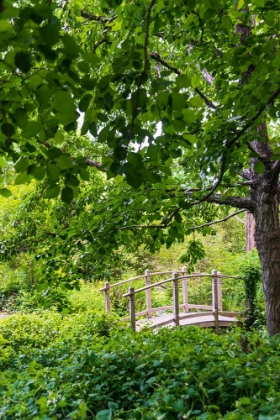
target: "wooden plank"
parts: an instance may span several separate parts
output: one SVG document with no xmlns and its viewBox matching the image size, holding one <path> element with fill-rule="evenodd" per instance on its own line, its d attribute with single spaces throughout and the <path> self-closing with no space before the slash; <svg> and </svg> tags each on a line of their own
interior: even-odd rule
<svg viewBox="0 0 280 420">
<path fill-rule="evenodd" d="M 212 312 L 208 314 L 196 314 L 200 316 L 185 316 L 185 313 L 183 319 L 180 318 L 180 325 L 185 326 L 194 325 L 202 327 L 214 327 L 216 326 L 214 314 Z M 154 329 L 165 326 L 175 326 L 173 314 L 166 314 L 161 316 L 152 318 L 146 321 L 142 320 L 137 322 L 137 330 L 139 330 L 145 326 Z M 239 322 L 236 318 L 232 318 L 223 316 L 219 316 L 219 326 L 224 327 L 229 326 L 235 322 Z"/>
</svg>

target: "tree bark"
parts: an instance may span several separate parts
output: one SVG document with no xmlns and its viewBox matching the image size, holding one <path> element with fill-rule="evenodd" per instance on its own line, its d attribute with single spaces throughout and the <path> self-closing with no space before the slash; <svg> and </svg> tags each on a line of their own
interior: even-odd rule
<svg viewBox="0 0 280 420">
<path fill-rule="evenodd" d="M 256 224 L 255 237 L 257 248 L 260 258 L 262 270 L 262 278 L 266 304 L 266 311 L 267 327 L 269 335 L 274 335 L 280 332 L 280 238 L 279 213 L 278 182 L 270 183 L 265 182 L 265 176 L 263 176 L 263 182 L 256 186 L 256 190 L 252 189 L 252 194 L 255 204 L 253 213 L 255 218 Z"/>
<path fill-rule="evenodd" d="M 246 215 L 246 252 L 248 252 L 252 250 L 252 249 L 256 247 L 255 238 L 255 220 L 253 214 L 248 211 Z"/>
</svg>

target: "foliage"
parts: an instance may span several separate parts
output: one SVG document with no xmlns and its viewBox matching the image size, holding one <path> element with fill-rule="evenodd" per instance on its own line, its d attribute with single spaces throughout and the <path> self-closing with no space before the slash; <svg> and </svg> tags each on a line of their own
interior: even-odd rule
<svg viewBox="0 0 280 420">
<path fill-rule="evenodd" d="M 49 205 L 47 230 L 38 231 L 37 227 L 41 218 L 23 218 L 21 242 L 15 234 L 1 243 L 4 256 L 16 253 L 19 245 L 41 240 L 41 248 L 37 255 L 42 269 L 39 286 L 46 295 L 51 287 L 78 288 L 83 263 L 96 273 L 100 259 L 110 260 L 113 250 L 131 247 L 133 251 L 144 242 L 154 252 L 162 246 L 184 241 L 185 236 L 201 225 L 203 234 L 211 232 L 210 222 L 215 218 L 226 216 L 227 212 L 217 204 L 263 213 L 262 201 L 251 197 L 254 190 L 258 197 L 267 186 L 277 182 L 280 169 L 277 130 L 277 119 L 279 115 L 279 4 L 274 0 L 250 1 L 177 1 L 174 5 L 162 0 L 124 2 L 104 0 L 97 2 L 25 0 L 17 3 L 8 0 L 0 5 L 0 66 L 1 86 L 0 103 L 2 120 L 0 132 L 0 164 L 3 174 L 0 194 L 5 198 L 11 194 L 5 168 L 13 167 L 16 173 L 14 185 L 23 185 L 35 180 L 41 183 L 42 204 L 47 206 L 44 199 L 56 200 L 59 196 L 66 206 L 60 206 L 58 218 Z M 97 170 L 106 173 L 108 183 L 102 175 L 96 175 Z M 267 191 L 273 195 L 277 189 L 273 186 Z M 269 207 L 270 215 L 278 213 Z"/>
<path fill-rule="evenodd" d="M 246 319 L 247 317 L 246 323 L 248 327 L 255 326 L 260 322 L 264 323 L 264 317 L 258 305 L 257 298 L 257 287 L 261 280 L 261 270 L 259 258 L 255 249 L 254 249 L 249 253 L 247 254 L 245 259 L 241 267 L 243 273 L 243 277 L 245 285 L 246 298 L 247 304 Z"/>
<path fill-rule="evenodd" d="M 205 251 L 202 242 L 199 240 L 194 240 L 196 239 L 189 241 L 186 253 L 182 255 L 181 255 L 180 259 L 179 259 L 181 263 L 187 263 L 188 270 L 188 274 L 194 271 L 195 264 L 204 257 L 206 256 Z"/>
<path fill-rule="evenodd" d="M 280 376 L 274 373 L 279 370 L 279 336 L 269 339 L 253 333 L 244 334 L 237 330 L 225 335 L 217 335 L 208 330 L 196 328 L 178 328 L 174 330 L 162 329 L 156 334 L 148 332 L 134 333 L 126 329 L 119 331 L 119 326 L 104 315 L 97 317 L 89 313 L 70 317 L 52 314 L 45 316 L 15 316 L 0 322 L 2 372 L 0 385 L 1 415 L 4 419 L 21 418 L 54 418 L 141 419 L 145 420 L 190 418 L 195 419 L 229 419 L 278 418 L 280 413 L 278 389 Z"/>
</svg>

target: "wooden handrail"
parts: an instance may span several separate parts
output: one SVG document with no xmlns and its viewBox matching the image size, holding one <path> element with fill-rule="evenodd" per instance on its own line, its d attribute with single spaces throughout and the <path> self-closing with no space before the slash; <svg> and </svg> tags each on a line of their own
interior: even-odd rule
<svg viewBox="0 0 280 420">
<path fill-rule="evenodd" d="M 146 276 L 146 274 L 144 274 L 119 282 L 113 284 L 108 287 L 109 289 L 112 288 L 116 287 L 120 285 L 128 283 L 142 278 L 144 279 Z M 171 274 L 173 272 L 171 271 L 168 271 L 164 272 L 160 272 L 150 273 L 150 276 L 157 275 Z M 105 287 L 101 288 L 100 287 L 99 291 L 103 291 L 108 289 Z"/>
<path fill-rule="evenodd" d="M 108 286 L 110 287 L 103 287 L 98 290 L 101 291 L 105 291 L 105 290 L 113 288 L 142 278 L 144 279 L 147 276 L 144 274 L 119 282 Z M 190 275 L 185 275 L 184 278 L 208 277 L 209 277 L 213 276 L 211 275 L 213 274 L 203 273 L 194 273 Z M 230 276 L 222 274 L 217 274 L 217 277 L 222 278 L 242 279 L 242 277 L 236 276 Z M 169 271 L 165 272 L 160 272 L 150 273 L 150 276 L 158 275 L 171 274 L 172 272 L 173 271 Z M 179 277 L 179 279 L 181 278 L 183 277 Z M 181 272 L 181 269 L 180 271 L 177 272 Z M 136 290 L 135 293 L 137 292 Z"/>
<path fill-rule="evenodd" d="M 144 291 L 148 289 L 150 289 L 172 281 L 173 279 L 174 278 L 170 278 L 160 282 L 154 283 L 150 285 L 142 287 L 142 288 L 135 290 L 134 289 L 134 294 L 138 293 L 139 292 Z M 197 274 L 178 276 L 178 280 L 181 279 L 193 278 L 200 277 L 212 277 L 212 274 L 203 273 L 199 273 Z M 125 293 L 127 294 L 123 294 L 122 297 L 128 297 L 129 295 L 129 293 Z M 225 277 L 222 275 L 217 275 L 217 277 L 221 278 Z M 228 278 L 234 278 L 229 276 L 228 276 Z"/>
<path fill-rule="evenodd" d="M 148 289 L 150 289 L 154 287 L 158 286 L 162 284 L 164 284 L 173 280 L 173 278 L 169 278 L 171 279 L 164 280 L 160 282 L 154 283 L 150 285 L 143 287 L 134 291 L 134 295 L 135 294 L 139 292 L 144 291 Z M 127 297 L 131 294 L 129 293 L 125 293 L 127 294 L 123 294 L 122 297 Z M 183 277 L 179 277 L 177 278 L 181 278 Z"/>
</svg>

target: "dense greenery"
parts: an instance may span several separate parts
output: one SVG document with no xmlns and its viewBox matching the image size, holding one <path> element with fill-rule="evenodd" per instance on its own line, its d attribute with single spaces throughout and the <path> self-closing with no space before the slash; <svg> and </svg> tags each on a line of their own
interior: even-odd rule
<svg viewBox="0 0 280 420">
<path fill-rule="evenodd" d="M 219 335 L 197 328 L 162 329 L 156 334 L 150 332 L 134 333 L 111 318 L 87 312 L 83 315 L 64 316 L 50 313 L 44 315 L 16 316 L 0 321 L 1 367 L 0 395 L 1 401 L 1 418 L 8 420 L 17 418 L 24 419 L 72 419 L 95 418 L 99 420 L 120 419 L 166 420 L 181 419 L 278 419 L 280 414 L 279 393 L 279 337 L 271 338 L 254 333 L 245 333 L 239 330 Z"/>
<path fill-rule="evenodd" d="M 46 294 L 50 287 L 63 283 L 66 289 L 78 286 L 79 270 L 88 264 L 87 257 L 91 254 L 109 257 L 113 249 L 130 246 L 134 249 L 142 242 L 148 243 L 152 250 L 182 240 L 198 225 L 208 223 L 226 213 L 215 204 L 250 210 L 256 218 L 256 239 L 261 258 L 270 333 L 276 333 L 280 327 L 276 313 L 279 273 L 271 260 L 275 247 L 272 242 L 279 233 L 278 204 L 279 147 L 277 137 L 279 110 L 279 3 L 273 0 L 207 1 L 191 1 L 177 0 L 174 4 L 163 0 L 123 2 L 117 0 L 56 2 L 50 1 L 26 0 L 16 3 L 6 0 L 0 4 L 0 63 L 1 85 L 0 103 L 2 120 L 0 134 L 0 163 L 3 173 L 0 194 L 7 198 L 11 193 L 6 173 L 11 166 L 16 171 L 15 185 L 27 184 L 33 179 L 41 183 L 41 198 L 55 200 L 59 196 L 68 208 L 59 208 L 59 215 L 48 204 L 50 225 L 46 231 L 37 233 L 38 220 L 32 214 L 29 228 L 22 226 L 24 233 L 18 242 L 16 233 L 2 245 L 3 256 L 7 257 L 37 240 L 44 242 L 46 248 L 37 254 L 42 268 L 42 291 Z M 30 199 L 25 210 L 30 211 Z M 193 248 L 200 249 L 197 241 Z M 190 252 L 187 257 L 192 263 Z M 97 170 L 104 174 L 96 175 Z"/>
</svg>

